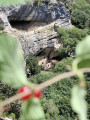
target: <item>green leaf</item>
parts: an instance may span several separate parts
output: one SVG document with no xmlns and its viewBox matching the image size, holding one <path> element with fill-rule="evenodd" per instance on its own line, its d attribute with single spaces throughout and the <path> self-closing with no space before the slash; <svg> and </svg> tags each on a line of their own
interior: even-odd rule
<svg viewBox="0 0 90 120">
<path fill-rule="evenodd" d="M 90 67 L 90 36 L 87 36 L 84 40 L 79 43 L 76 48 L 76 60 L 74 61 L 79 61 L 77 63 L 77 67 L 80 68 Z"/>
<path fill-rule="evenodd" d="M 25 2 L 31 2 L 33 0 L 0 0 L 0 6 L 3 6 L 1 5 L 5 6 L 6 4 L 6 6 L 18 4 L 25 4 Z"/>
<path fill-rule="evenodd" d="M 13 86 L 11 87 L 16 87 L 16 88 L 27 84 L 27 80 L 25 75 L 24 64 L 23 56 L 20 52 L 18 46 L 18 42 L 15 38 L 11 38 L 13 37 L 7 35 L 6 33 L 2 33 L 1 35 L 0 33 L 0 80 L 2 80 L 2 82 L 7 83 L 7 84 Z"/>
<path fill-rule="evenodd" d="M 25 102 L 23 102 L 22 107 L 22 109 L 21 120 L 45 120 L 45 118 L 43 110 L 40 103 L 39 99 L 34 97 L 34 98 L 31 99 Z"/>
<path fill-rule="evenodd" d="M 78 85 L 77 85 L 73 87 L 72 92 L 71 104 L 73 109 L 79 116 L 80 120 L 87 120 L 87 105 L 85 99 L 86 94 L 86 90 Z"/>
<path fill-rule="evenodd" d="M 87 59 L 85 58 L 84 60 L 84 58 L 80 60 L 81 61 L 77 64 L 78 66 L 78 68 L 89 68 L 90 66 L 90 59 L 88 55 Z"/>
<path fill-rule="evenodd" d="M 78 57 L 83 58 L 85 56 L 89 55 L 90 58 L 90 36 L 87 36 L 83 41 L 79 42 L 79 43 L 76 48 L 76 55 L 77 59 Z"/>
</svg>

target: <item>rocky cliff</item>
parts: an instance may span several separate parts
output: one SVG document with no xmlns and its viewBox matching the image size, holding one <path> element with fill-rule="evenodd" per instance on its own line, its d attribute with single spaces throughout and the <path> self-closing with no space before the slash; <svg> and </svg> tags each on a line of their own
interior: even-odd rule
<svg viewBox="0 0 90 120">
<path fill-rule="evenodd" d="M 41 21 L 49 23 L 50 22 L 54 21 L 58 19 L 62 19 L 66 18 L 68 19 L 70 17 L 69 12 L 70 11 L 66 10 L 64 5 L 56 2 L 57 3 L 53 3 L 49 2 L 51 3 L 45 2 L 40 3 L 42 4 L 36 5 L 35 3 L 31 4 L 27 4 L 22 6 L 13 7 L 13 8 L 4 9 L 7 14 L 8 14 L 8 18 L 11 22 L 11 20 L 23 21 L 21 20 L 26 21 L 33 21 L 37 22 L 35 21 L 39 22 Z"/>
<path fill-rule="evenodd" d="M 26 56 L 30 55 L 28 54 L 33 54 L 33 55 L 37 54 L 41 51 L 47 48 L 54 48 L 54 50 L 57 50 L 60 46 L 57 41 L 57 34 L 54 29 L 54 26 L 57 25 L 61 27 L 70 27 L 70 14 L 68 10 L 67 10 L 63 4 L 55 2 L 53 3 L 42 2 L 38 7 L 35 3 L 31 4 L 21 5 L 8 8 L 2 8 L 0 12 L 3 15 L 0 15 L 0 17 L 3 21 L 5 28 L 5 30 L 9 32 L 10 34 L 14 34 L 16 38 L 17 37 L 18 37 L 21 43 L 21 44 Z M 22 20 L 25 28 L 26 23 L 28 24 L 28 28 L 27 30 L 18 29 L 18 26 L 16 30 L 15 25 L 17 22 L 17 20 L 19 24 L 17 25 L 20 26 L 22 29 Z M 14 25 L 14 27 L 12 30 L 12 26 Z M 32 26 L 33 29 L 29 29 Z M 10 26 L 10 23 L 14 23 L 12 24 Z M 29 21 L 29 25 L 28 23 Z M 41 24 L 42 23 L 44 24 Z"/>
</svg>

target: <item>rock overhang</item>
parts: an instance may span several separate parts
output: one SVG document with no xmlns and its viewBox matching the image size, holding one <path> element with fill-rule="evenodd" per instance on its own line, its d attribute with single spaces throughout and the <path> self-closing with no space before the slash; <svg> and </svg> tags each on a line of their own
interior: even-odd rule
<svg viewBox="0 0 90 120">
<path fill-rule="evenodd" d="M 21 43 L 23 49 L 25 53 L 25 56 L 27 56 L 31 54 L 36 55 L 40 51 L 46 48 L 56 48 L 53 50 L 56 50 L 57 46 L 61 46 L 57 43 L 57 34 L 54 30 L 54 25 L 57 25 L 61 27 L 70 27 L 70 14 L 68 10 L 67 10 L 63 4 L 59 3 L 50 3 L 44 2 L 39 6 L 34 5 L 36 4 L 28 4 L 15 6 L 3 8 L 3 13 L 5 16 L 3 18 L 4 21 L 6 20 L 5 24 L 10 22 L 11 21 L 26 21 L 37 22 L 37 28 L 34 29 L 36 30 L 22 32 L 18 30 L 15 31 L 17 32 L 13 32 L 14 35 L 18 37 Z M 41 21 L 46 23 L 45 24 L 44 26 L 41 25 L 39 29 L 38 26 L 38 22 L 41 23 Z M 11 24 L 7 24 L 8 27 L 8 25 L 11 26 L 9 25 Z M 8 29 L 12 29 L 10 27 Z M 4 19 L 5 17 L 5 20 Z"/>
<path fill-rule="evenodd" d="M 41 5 L 38 6 L 34 4 L 28 4 L 16 6 L 9 8 L 8 7 L 8 12 L 6 8 L 6 10 L 8 17 L 9 21 L 13 20 L 16 21 L 14 20 L 23 21 L 21 20 L 26 21 L 39 21 L 46 22 L 50 22 L 54 21 L 58 19 L 63 19 L 67 17 L 67 19 L 70 15 L 69 11 L 67 10 L 63 4 L 59 3 L 48 3 L 47 5 L 47 2 L 42 2 Z"/>
</svg>

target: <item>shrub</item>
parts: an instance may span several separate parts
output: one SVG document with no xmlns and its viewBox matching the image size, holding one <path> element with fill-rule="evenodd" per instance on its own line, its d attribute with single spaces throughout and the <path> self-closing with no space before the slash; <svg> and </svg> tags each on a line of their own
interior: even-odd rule
<svg viewBox="0 0 90 120">
<path fill-rule="evenodd" d="M 78 83 L 78 81 L 76 77 L 72 77 L 74 78 L 68 78 L 57 83 L 53 84 L 53 85 L 48 87 L 43 90 L 43 95 L 41 100 L 41 104 L 42 104 L 44 109 L 46 120 L 67 120 L 65 119 L 69 120 L 73 120 L 79 117 L 77 115 L 74 111 L 73 113 L 73 111 L 70 104 L 71 92 L 71 88 L 72 90 L 73 85 Z M 68 71 L 67 65 L 71 65 L 72 58 L 65 58 L 67 59 L 63 59 L 61 62 L 57 63 L 54 69 L 54 72 L 56 73 L 51 72 L 45 73 L 47 74 L 42 74 L 40 73 L 36 75 L 30 77 L 29 80 L 37 84 L 39 84 L 55 76 L 56 74 L 61 73 Z M 89 106 L 90 100 L 89 101 L 90 93 L 89 87 L 90 83 L 90 75 L 85 77 L 87 77 L 86 81 L 87 79 L 87 95 L 86 99 L 88 103 L 88 117 L 90 120 L 90 114 L 89 116 L 90 108 L 90 104 Z"/>
<path fill-rule="evenodd" d="M 58 54 L 60 58 L 65 58 L 67 55 L 65 51 L 65 48 L 63 46 L 59 46 L 61 47 L 58 49 Z"/>
<path fill-rule="evenodd" d="M 0 31 L 4 30 L 4 23 L 2 19 L 0 17 Z"/>
<path fill-rule="evenodd" d="M 0 99 L 3 100 L 4 100 L 16 94 L 17 92 L 17 90 L 13 88 L 10 87 L 10 86 L 3 84 L 0 80 Z M 17 101 L 15 102 L 10 104 L 11 109 L 8 111 L 4 113 L 9 116 L 11 113 L 14 113 L 17 120 L 19 119 L 20 115 L 20 111 L 21 103 L 20 105 L 19 101 Z"/>
<path fill-rule="evenodd" d="M 30 77 L 29 78 L 30 81 L 35 83 L 36 85 L 38 83 L 39 84 L 47 80 L 48 79 L 49 79 L 55 76 L 55 74 L 51 72 L 49 72 L 45 74 L 41 73 L 37 74 L 38 75 L 33 75 Z"/>
<path fill-rule="evenodd" d="M 59 119 L 63 120 L 66 120 L 67 117 L 67 120 L 71 120 L 75 118 L 76 114 L 73 111 L 70 104 L 71 89 L 73 85 L 73 84 L 77 82 L 77 80 L 72 78 L 73 79 L 67 79 L 63 81 L 56 83 L 53 85 L 48 87 L 43 90 L 43 95 L 41 100 L 41 104 L 42 104 L 44 109 L 46 120 L 61 120 Z M 35 83 L 39 83 L 38 84 L 43 82 L 55 76 L 55 74 L 53 73 L 50 73 L 46 74 L 41 74 L 35 75 L 29 78 L 29 80 Z M 61 72 L 65 71 L 64 68 L 66 67 L 63 67 L 64 63 L 64 62 L 63 60 L 63 64 L 61 68 Z M 70 62 L 69 58 L 68 61 Z"/>
<path fill-rule="evenodd" d="M 72 60 L 74 60 L 70 57 L 66 58 L 65 58 L 61 60 L 61 61 L 56 64 L 53 70 L 55 72 L 64 73 L 62 72 L 67 72 L 68 71 L 68 67 L 70 67 L 71 63 Z"/>
<path fill-rule="evenodd" d="M 79 29 L 75 27 L 69 30 L 69 29 L 58 28 L 57 30 L 58 36 L 58 40 L 62 45 L 61 47 L 60 45 L 59 51 L 58 49 L 59 55 L 62 59 L 63 56 L 63 58 L 67 56 L 72 56 L 73 55 L 74 57 L 75 50 L 75 46 L 76 48 L 77 43 L 85 37 L 86 37 L 87 33 L 83 30 Z"/>
<path fill-rule="evenodd" d="M 86 27 L 86 23 L 88 19 L 88 16 L 84 11 L 76 9 L 76 10 L 73 11 L 72 14 L 71 18 L 72 24 L 79 28 L 84 29 Z"/>
<path fill-rule="evenodd" d="M 58 38 L 60 38 L 59 42 L 60 42 L 64 43 L 62 41 L 68 37 L 69 37 L 69 34 L 67 33 L 67 29 L 58 27 L 57 30 Z"/>
<path fill-rule="evenodd" d="M 26 69 L 29 70 L 30 74 L 33 75 L 38 74 L 40 71 L 41 70 L 39 66 L 38 67 L 38 62 L 35 56 L 29 56 L 26 60 Z"/>
<path fill-rule="evenodd" d="M 4 26 L 2 25 L 0 25 L 0 31 L 4 30 Z"/>
<path fill-rule="evenodd" d="M 76 38 L 77 40 L 81 40 L 85 37 L 86 37 L 87 34 L 84 30 L 76 28 L 75 26 L 74 29 L 73 27 L 70 31 L 69 29 L 69 37 L 72 38 Z"/>
</svg>

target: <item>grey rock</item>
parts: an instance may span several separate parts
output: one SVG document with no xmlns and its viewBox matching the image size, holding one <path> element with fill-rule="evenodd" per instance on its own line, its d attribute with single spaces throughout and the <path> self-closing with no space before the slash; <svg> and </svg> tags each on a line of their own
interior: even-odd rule
<svg viewBox="0 0 90 120">
<path fill-rule="evenodd" d="M 70 18 L 70 14 L 68 10 L 66 10 L 64 5 L 60 3 L 55 3 L 57 2 L 51 3 L 43 2 L 39 5 L 38 6 L 33 3 L 34 4 L 28 4 L 16 6 L 8 8 L 6 8 L 3 10 L 7 13 L 9 21 L 10 20 L 25 21 L 37 21 L 41 22 L 39 21 L 48 22 L 46 23 L 54 21 L 58 19 Z"/>
<path fill-rule="evenodd" d="M 2 8 L 0 12 L 0 18 L 3 22 L 6 30 L 8 33 L 8 31 L 12 32 L 10 34 L 16 35 L 14 36 L 20 39 L 19 40 L 21 43 L 22 48 L 25 54 L 25 56 L 27 56 L 31 54 L 36 55 L 41 51 L 42 51 L 47 48 L 53 48 L 54 51 L 57 51 L 61 44 L 57 43 L 57 32 L 54 31 L 54 26 L 56 25 L 62 27 L 66 27 L 70 28 L 71 27 L 70 14 L 68 10 L 67 9 L 66 10 L 64 5 L 56 2 L 52 3 L 43 2 L 41 5 L 37 6 L 34 4 L 29 4 L 14 6 L 12 7 Z M 41 22 L 45 22 L 45 25 L 38 28 L 34 30 L 30 31 L 22 31 L 24 32 L 17 30 L 14 32 L 15 31 L 10 31 L 12 28 L 9 22 L 10 21 L 24 21 Z M 50 56 L 51 57 L 53 56 L 53 52 Z"/>
<path fill-rule="evenodd" d="M 28 32 L 28 34 L 23 34 L 25 35 L 21 34 L 21 36 L 19 35 L 20 36 L 20 40 L 26 56 L 31 55 L 29 54 L 36 55 L 41 51 L 42 51 L 47 48 L 56 48 L 57 51 L 57 45 L 60 45 L 58 44 L 57 43 L 57 32 L 55 32 L 55 31 L 50 29 L 51 26 L 52 28 L 52 23 L 50 27 L 50 23 L 47 27 L 45 26 L 46 27 L 42 27 L 42 29 L 40 29 L 38 28 L 35 32 L 31 33 L 33 32 Z M 38 29 L 39 29 L 39 33 L 38 34 Z M 24 42 L 23 40 L 24 38 Z"/>
<path fill-rule="evenodd" d="M 6 31 L 7 30 L 11 29 L 11 26 L 9 22 L 8 21 L 7 15 L 2 11 L 0 11 L 0 22 L 1 20 L 0 25 L 3 25 Z"/>
</svg>

